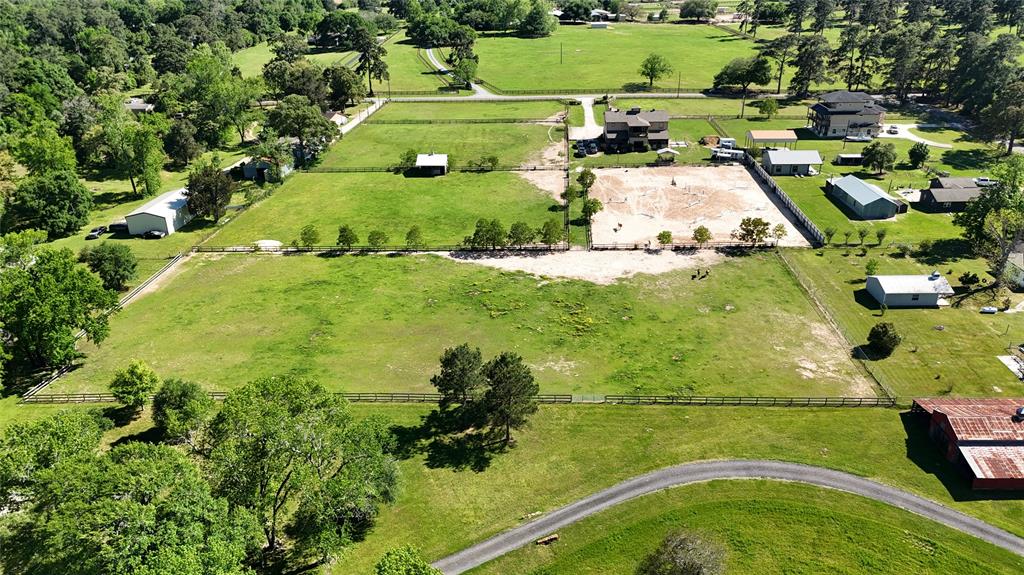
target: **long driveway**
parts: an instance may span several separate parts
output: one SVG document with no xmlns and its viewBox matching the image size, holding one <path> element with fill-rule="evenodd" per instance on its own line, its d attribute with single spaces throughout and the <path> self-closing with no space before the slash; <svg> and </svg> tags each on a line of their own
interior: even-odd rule
<svg viewBox="0 0 1024 575">
<path fill-rule="evenodd" d="M 999 528 L 934 502 L 896 488 L 843 472 L 807 465 L 765 460 L 725 460 L 683 464 L 658 470 L 623 482 L 566 506 L 435 562 L 434 566 L 448 575 L 457 575 L 503 555 L 594 514 L 634 498 L 671 487 L 720 479 L 768 479 L 799 482 L 856 494 L 907 510 L 1020 555 L 1024 556 L 1024 540 Z"/>
</svg>

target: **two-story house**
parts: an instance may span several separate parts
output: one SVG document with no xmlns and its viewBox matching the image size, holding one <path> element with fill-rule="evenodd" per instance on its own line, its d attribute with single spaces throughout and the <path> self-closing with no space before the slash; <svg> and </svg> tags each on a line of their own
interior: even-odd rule
<svg viewBox="0 0 1024 575">
<path fill-rule="evenodd" d="M 882 131 L 886 111 L 874 101 L 871 96 L 863 92 L 836 91 L 824 94 L 819 98 L 819 102 L 809 108 L 808 117 L 808 127 L 820 137 L 876 136 Z"/>
<path fill-rule="evenodd" d="M 669 135 L 668 130 L 669 116 L 667 112 L 660 110 L 642 111 L 638 108 L 632 108 L 626 112 L 616 111 L 606 111 L 604 115 L 604 136 L 606 144 L 610 149 L 617 149 L 625 151 L 650 148 L 655 149 L 667 147 L 669 143 Z"/>
</svg>

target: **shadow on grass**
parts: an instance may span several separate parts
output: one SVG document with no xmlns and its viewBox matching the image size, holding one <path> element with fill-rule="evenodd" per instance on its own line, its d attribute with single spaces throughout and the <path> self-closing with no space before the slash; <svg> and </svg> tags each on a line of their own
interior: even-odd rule
<svg viewBox="0 0 1024 575">
<path fill-rule="evenodd" d="M 985 168 L 992 164 L 995 160 L 996 156 L 989 150 L 977 149 L 966 150 L 962 149 L 955 149 L 944 152 L 941 157 L 941 162 L 957 170 L 980 170 Z"/>
<path fill-rule="evenodd" d="M 436 409 L 421 418 L 420 426 L 395 426 L 391 428 L 397 440 L 396 456 L 404 460 L 419 455 L 425 456 L 425 463 L 428 468 L 449 468 L 457 471 L 470 470 L 479 473 L 489 468 L 493 456 L 508 449 L 506 445 L 487 431 L 474 428 L 471 421 L 457 411 L 441 411 Z"/>
<path fill-rule="evenodd" d="M 972 254 L 972 248 L 968 241 L 961 238 L 935 240 L 932 245 L 927 254 L 917 254 L 913 257 L 917 262 L 931 266 L 939 266 L 957 262 L 966 257 L 970 258 L 968 254 Z"/>
<path fill-rule="evenodd" d="M 151 427 L 140 432 L 124 436 L 118 439 L 111 444 L 111 448 L 124 444 L 132 442 L 137 442 L 155 445 L 161 443 L 164 439 L 163 434 L 155 427 Z"/>
<path fill-rule="evenodd" d="M 1007 501 L 1024 499 L 1024 491 L 1019 490 L 1009 491 L 981 491 L 973 490 L 965 476 L 966 470 L 943 458 L 939 447 L 928 435 L 928 421 L 926 415 L 908 412 L 902 412 L 900 416 L 906 435 L 905 445 L 907 458 L 927 474 L 935 476 L 943 485 L 955 501 Z"/>
<path fill-rule="evenodd" d="M 106 407 L 102 411 L 103 417 L 111 421 L 115 427 L 123 427 L 131 423 L 140 416 L 141 410 L 134 407 L 127 406 Z"/>
</svg>

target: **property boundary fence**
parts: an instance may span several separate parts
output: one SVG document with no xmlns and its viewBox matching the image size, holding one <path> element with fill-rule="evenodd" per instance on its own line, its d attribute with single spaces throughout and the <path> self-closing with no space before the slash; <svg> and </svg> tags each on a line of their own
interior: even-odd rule
<svg viewBox="0 0 1024 575">
<path fill-rule="evenodd" d="M 807 217 L 799 207 L 779 185 L 775 181 L 760 164 L 759 165 L 749 153 L 744 153 L 744 162 L 755 174 L 786 206 L 794 215 L 797 220 L 811 236 L 815 242 L 817 247 L 826 244 L 825 236 L 809 217 Z"/>
<path fill-rule="evenodd" d="M 534 397 L 538 403 L 551 405 L 558 404 L 597 405 L 604 404 L 638 406 L 665 405 L 690 406 L 801 407 L 897 407 L 901 405 L 895 398 L 831 397 L 687 396 L 600 395 L 577 396 L 566 394 L 539 394 Z M 437 404 L 441 398 L 440 394 L 407 392 L 381 393 L 338 393 L 334 394 L 354 403 L 398 403 Z M 53 404 L 118 403 L 113 395 L 108 393 L 83 393 L 79 394 L 39 394 L 22 397 L 22 403 Z M 208 396 L 217 401 L 224 401 L 228 392 L 210 392 Z"/>
<path fill-rule="evenodd" d="M 762 244 L 754 245 L 745 242 L 727 241 L 710 241 L 702 244 L 694 242 L 684 242 L 667 244 L 663 246 L 659 244 L 634 243 L 592 244 L 591 249 L 596 251 L 609 250 L 637 251 L 641 250 L 664 249 L 675 251 L 695 251 L 701 249 L 726 249 L 731 248 L 757 250 L 764 249 L 774 249 L 777 244 L 773 241 L 769 241 Z"/>
<path fill-rule="evenodd" d="M 565 165 L 516 165 L 476 166 L 466 165 L 449 167 L 449 170 L 455 172 L 470 172 L 475 173 L 490 172 L 561 171 L 565 169 Z M 402 169 L 395 166 L 313 166 L 304 171 L 311 173 L 364 173 L 368 172 L 379 173 L 402 171 Z"/>
<path fill-rule="evenodd" d="M 739 30 L 733 29 L 711 21 L 710 25 L 715 28 L 736 36 L 747 39 L 752 40 L 756 39 L 751 35 L 746 33 Z"/>
<path fill-rule="evenodd" d="M 705 117 L 709 123 L 716 132 L 720 137 L 728 137 L 729 135 L 727 131 L 719 124 L 715 116 L 709 115 Z"/>
<path fill-rule="evenodd" d="M 435 252 L 492 253 L 496 252 L 505 253 L 538 253 L 564 251 L 569 248 L 563 243 L 550 246 L 542 245 L 531 245 L 519 247 L 506 246 L 494 248 L 470 247 L 460 244 L 412 246 L 402 245 L 369 246 L 364 245 L 347 248 L 342 246 L 274 246 L 238 245 L 232 246 L 198 245 L 192 247 L 191 251 L 197 253 L 270 253 L 293 254 L 312 253 L 334 255 L 338 255 L 354 253 L 414 253 Z"/>
<path fill-rule="evenodd" d="M 440 119 L 419 118 L 415 119 L 379 119 L 366 121 L 365 124 L 385 125 L 390 124 L 407 125 L 430 124 L 534 124 L 549 121 L 545 118 L 475 118 L 453 119 Z"/>
</svg>

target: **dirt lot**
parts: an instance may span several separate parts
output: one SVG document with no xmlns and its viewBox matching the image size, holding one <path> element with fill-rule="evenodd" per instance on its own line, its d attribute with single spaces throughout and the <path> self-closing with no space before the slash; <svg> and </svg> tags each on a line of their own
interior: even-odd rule
<svg viewBox="0 0 1024 575">
<path fill-rule="evenodd" d="M 787 209 L 757 183 L 743 166 L 682 166 L 678 167 L 597 169 L 596 182 L 589 194 L 604 203 L 604 209 L 594 217 L 592 228 L 594 244 L 655 243 L 658 232 L 669 229 L 677 239 L 689 241 L 695 228 L 702 225 L 708 228 L 716 241 L 729 241 L 731 232 L 737 228 L 743 217 L 759 217 L 769 222 L 773 227 L 779 223 L 785 224 L 788 233 L 780 243 L 789 246 L 808 246 L 808 242 L 792 223 Z"/>
</svg>

